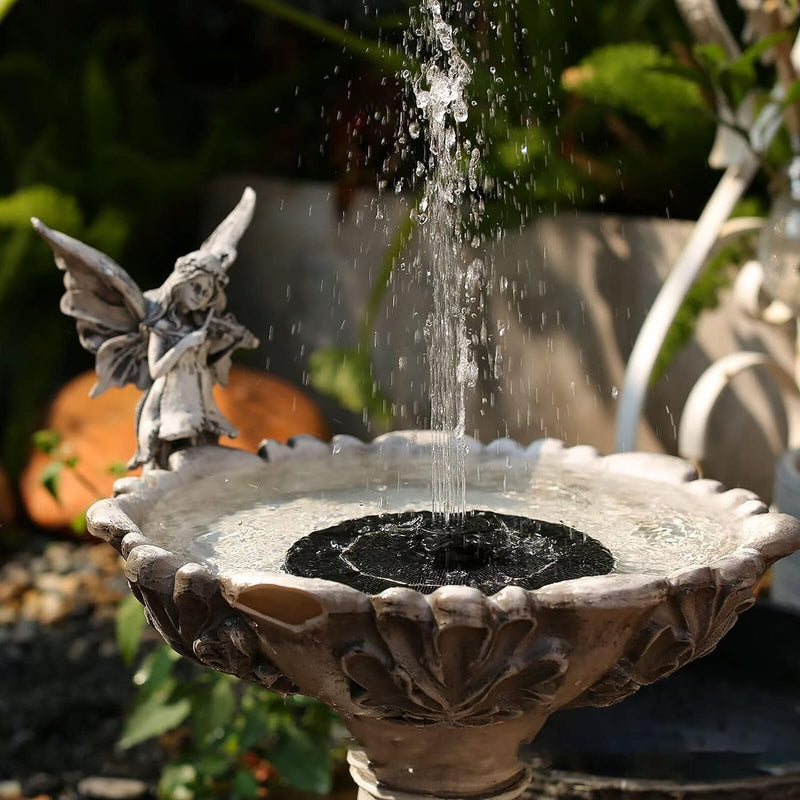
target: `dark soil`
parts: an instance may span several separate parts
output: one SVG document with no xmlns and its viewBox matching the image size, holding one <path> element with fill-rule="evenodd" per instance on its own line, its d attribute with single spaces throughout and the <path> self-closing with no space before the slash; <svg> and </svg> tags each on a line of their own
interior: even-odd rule
<svg viewBox="0 0 800 800">
<path fill-rule="evenodd" d="M 160 770 L 158 745 L 146 744 L 125 752 L 118 751 L 115 747 L 133 691 L 130 669 L 123 664 L 114 641 L 114 621 L 85 615 L 48 626 L 25 620 L 0 630 L 0 780 L 19 782 L 25 797 L 44 795 L 60 800 L 78 799 L 77 785 L 82 778 L 94 776 L 134 777 L 154 785 Z"/>
<path fill-rule="evenodd" d="M 124 752 L 115 748 L 133 695 L 132 669 L 122 662 L 115 640 L 115 605 L 127 590 L 118 559 L 108 545 L 55 541 L 33 534 L 26 540 L 26 549 L 5 557 L 0 572 L 0 779 L 3 797 L 48 798 L 55 800 L 77 800 L 79 781 L 92 777 L 136 778 L 152 790 L 160 773 L 161 759 L 158 743 L 151 742 Z"/>
</svg>

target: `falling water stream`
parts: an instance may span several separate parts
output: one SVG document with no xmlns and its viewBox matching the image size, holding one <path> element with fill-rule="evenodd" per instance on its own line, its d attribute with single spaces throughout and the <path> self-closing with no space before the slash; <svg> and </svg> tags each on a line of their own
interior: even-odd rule
<svg viewBox="0 0 800 800">
<path fill-rule="evenodd" d="M 419 210 L 419 220 L 423 225 L 430 263 L 424 266 L 432 287 L 433 312 L 426 326 L 430 374 L 431 426 L 434 432 L 432 467 L 432 509 L 435 517 L 446 524 L 463 519 L 466 507 L 465 458 L 465 391 L 476 383 L 477 367 L 472 358 L 465 323 L 464 290 L 467 272 L 463 251 L 464 243 L 462 212 L 466 193 L 476 187 L 465 178 L 463 167 L 465 148 L 458 135 L 458 125 L 467 119 L 468 109 L 465 91 L 471 77 L 471 70 L 457 49 L 451 25 L 444 20 L 439 0 L 423 0 L 424 23 L 418 30 L 417 51 L 427 53 L 427 60 L 412 86 L 417 106 L 427 126 L 429 152 L 428 177 Z M 476 149 L 468 156 L 473 172 L 478 153 Z M 419 135 L 417 123 L 413 121 L 411 135 Z"/>
</svg>

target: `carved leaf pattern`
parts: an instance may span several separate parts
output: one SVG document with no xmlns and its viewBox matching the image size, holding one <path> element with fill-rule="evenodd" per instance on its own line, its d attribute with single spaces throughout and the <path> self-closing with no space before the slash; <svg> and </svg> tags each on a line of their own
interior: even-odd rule
<svg viewBox="0 0 800 800">
<path fill-rule="evenodd" d="M 731 629 L 740 615 L 755 602 L 753 591 L 761 568 L 755 563 L 750 571 L 740 570 L 739 580 L 728 582 L 718 570 L 707 569 L 703 571 L 705 579 L 700 586 L 674 592 L 667 602 L 656 608 L 652 618 L 629 648 L 627 654 L 608 673 L 567 707 L 590 705 L 604 706 L 616 703 L 636 692 L 641 686 L 648 685 L 670 675 L 690 661 L 708 654 Z"/>
<path fill-rule="evenodd" d="M 401 613 L 399 604 L 388 613 L 377 612 L 375 635 L 349 648 L 341 657 L 342 668 L 350 681 L 350 698 L 365 715 L 395 718 L 422 723 L 442 723 L 450 725 L 474 725 L 519 715 L 530 709 L 545 709 L 552 703 L 568 665 L 567 645 L 560 639 L 538 633 L 535 617 L 516 618 L 512 615 L 487 615 L 484 624 L 439 624 L 433 616 L 421 619 Z"/>
<path fill-rule="evenodd" d="M 260 649 L 257 637 L 248 624 L 238 615 L 231 615 L 213 630 L 203 632 L 193 645 L 194 653 L 202 663 L 220 671 L 248 681 L 253 682 L 284 695 L 296 693 L 297 688 L 260 654 Z"/>
<path fill-rule="evenodd" d="M 134 594 L 144 605 L 148 621 L 178 653 L 215 669 L 258 684 L 284 695 L 296 693 L 297 689 L 262 653 L 258 638 L 245 618 L 223 599 L 217 580 L 204 568 L 193 563 L 176 569 L 171 557 L 164 558 L 155 547 L 150 554 L 136 556 L 137 567 L 134 575 L 129 574 L 129 583 Z"/>
</svg>

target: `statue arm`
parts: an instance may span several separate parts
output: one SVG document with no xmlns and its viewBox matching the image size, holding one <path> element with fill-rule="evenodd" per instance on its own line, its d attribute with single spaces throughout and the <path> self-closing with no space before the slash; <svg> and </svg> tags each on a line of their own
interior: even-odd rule
<svg viewBox="0 0 800 800">
<path fill-rule="evenodd" d="M 163 335 L 153 329 L 150 334 L 148 346 L 148 362 L 151 379 L 156 380 L 170 372 L 175 366 L 179 360 L 188 350 L 199 346 L 205 339 L 206 331 L 202 329 L 190 333 L 179 340 L 174 346 L 170 347 Z"/>
</svg>

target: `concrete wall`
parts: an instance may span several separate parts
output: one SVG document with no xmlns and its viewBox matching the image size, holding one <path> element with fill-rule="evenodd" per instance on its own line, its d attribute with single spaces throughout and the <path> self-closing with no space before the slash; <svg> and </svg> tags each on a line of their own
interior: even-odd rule
<svg viewBox="0 0 800 800">
<path fill-rule="evenodd" d="M 615 416 L 625 363 L 648 308 L 692 228 L 687 222 L 563 213 L 555 218 L 542 218 L 523 232 L 509 233 L 485 255 L 489 278 L 483 290 L 481 320 L 488 334 L 480 351 L 481 379 L 469 402 L 467 429 L 485 440 L 506 434 L 524 442 L 546 435 L 594 445 L 606 453 L 614 449 Z M 230 291 L 231 308 L 263 341 L 259 356 L 273 372 L 303 384 L 308 355 L 319 347 L 355 345 L 364 302 L 402 212 L 401 199 L 391 195 L 378 200 L 372 191 L 357 193 L 347 210 L 337 209 L 333 186 L 247 179 L 259 195 L 255 223 L 243 240 Z M 786 364 L 792 363 L 792 333 L 755 323 L 733 309 L 726 293 L 720 308 L 704 315 L 696 338 L 651 392 L 638 448 L 674 452 L 681 411 L 690 388 L 710 361 L 738 348 L 768 350 Z M 422 328 L 431 304 L 422 278 L 409 259 L 396 275 L 375 330 L 375 371 L 382 388 L 395 402 L 397 428 L 427 425 L 427 368 Z M 774 459 L 762 426 L 782 426 L 770 385 L 753 376 L 743 376 L 723 398 L 711 426 L 711 456 L 705 473 L 730 485 L 745 485 L 769 497 Z M 209 196 L 205 227 L 210 229 L 237 200 L 245 180 L 232 178 L 215 186 Z M 334 430 L 366 435 L 362 419 L 321 398 Z M 418 238 L 413 247 L 425 264 L 425 244 Z"/>
</svg>

